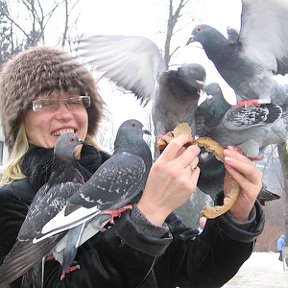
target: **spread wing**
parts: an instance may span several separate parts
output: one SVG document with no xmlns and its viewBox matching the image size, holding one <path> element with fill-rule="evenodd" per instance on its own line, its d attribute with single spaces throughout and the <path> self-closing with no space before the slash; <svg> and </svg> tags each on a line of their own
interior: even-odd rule
<svg viewBox="0 0 288 288">
<path fill-rule="evenodd" d="M 140 99 L 141 103 L 146 103 L 154 97 L 155 89 L 158 79 L 159 74 L 165 69 L 162 56 L 156 44 L 147 38 L 138 36 L 104 35 L 97 35 L 80 41 L 79 56 L 86 58 L 85 62 L 91 63 L 97 71 L 102 72 L 104 77 L 108 78 L 124 89 L 132 91 L 138 99 Z"/>
<path fill-rule="evenodd" d="M 241 28 L 240 31 L 239 39 L 241 43 L 243 54 L 254 62 L 258 62 L 259 65 L 279 74 L 286 74 L 288 71 L 288 39 L 286 36 L 288 32 L 288 2 L 284 0 L 267 0 L 263 1 L 259 0 L 242 0 Z"/>
</svg>

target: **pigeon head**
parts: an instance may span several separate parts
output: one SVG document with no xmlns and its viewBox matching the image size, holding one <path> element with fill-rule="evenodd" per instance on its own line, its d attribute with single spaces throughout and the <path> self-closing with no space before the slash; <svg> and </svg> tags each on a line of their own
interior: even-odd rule
<svg viewBox="0 0 288 288">
<path fill-rule="evenodd" d="M 132 142 L 133 144 L 136 142 L 143 139 L 144 134 L 152 135 L 149 131 L 145 129 L 142 123 L 137 120 L 133 119 L 129 119 L 121 124 L 118 130 L 115 141 L 115 147 L 120 147 L 117 145 L 123 146 L 123 147 L 127 145 L 128 147 Z"/>
<path fill-rule="evenodd" d="M 180 67 L 178 69 L 178 73 L 179 77 L 182 81 L 182 83 L 188 87 L 194 88 L 198 91 L 202 89 L 204 87 L 204 83 L 206 78 L 206 72 L 205 68 L 201 65 L 196 63 L 187 63 L 189 64 L 184 64 Z"/>
<path fill-rule="evenodd" d="M 184 101 L 185 109 L 190 110 L 185 104 L 192 106 L 191 108 L 196 107 L 199 99 L 201 90 L 202 90 L 205 84 L 206 76 L 206 72 L 205 68 L 201 65 L 197 63 L 188 63 L 182 65 L 176 70 L 168 70 L 163 73 L 162 74 L 159 80 L 160 86 L 159 91 L 158 102 L 160 102 L 160 95 L 162 101 L 180 101 Z M 165 118 L 168 114 L 170 121 L 171 119 L 171 113 L 165 113 Z M 187 122 L 187 119 L 183 119 L 179 122 Z M 165 104 L 162 102 L 161 104 L 162 108 Z M 163 119 L 159 119 L 159 121 L 163 121 Z M 173 104 L 170 105 L 174 106 Z"/>
<path fill-rule="evenodd" d="M 218 124 L 221 120 L 227 111 L 231 106 L 225 99 L 222 90 L 219 85 L 218 83 L 209 83 L 204 89 L 205 92 L 207 96 L 206 95 L 206 100 L 201 103 L 197 109 L 197 114 L 204 116 L 207 121 L 204 122 L 208 126 L 214 126 Z"/>
<path fill-rule="evenodd" d="M 213 63 L 215 60 L 214 58 L 218 55 L 222 55 L 218 53 L 217 53 L 220 49 L 223 50 L 227 50 L 227 46 L 230 42 L 227 38 L 216 29 L 210 26 L 205 24 L 201 24 L 201 25 L 196 26 L 193 30 L 190 37 L 186 43 L 187 45 L 193 42 L 199 42 L 203 47 L 209 59 L 213 58 Z M 223 59 L 218 59 L 219 61 L 223 61 Z"/>
<path fill-rule="evenodd" d="M 76 135 L 76 134 L 72 132 L 68 132 L 60 135 L 57 140 L 55 146 L 54 150 L 54 154 L 58 159 L 65 160 L 74 159 L 75 148 L 80 145 L 84 144 L 85 142 Z"/>
<path fill-rule="evenodd" d="M 148 130 L 144 128 L 143 124 L 137 120 L 133 119 L 129 119 L 121 124 L 118 130 L 114 144 L 114 154 L 120 152 L 128 152 L 133 154 L 138 155 L 145 159 L 145 158 L 149 157 L 149 166 L 152 161 L 151 151 L 149 147 L 143 138 L 144 134 L 152 135 Z"/>
</svg>

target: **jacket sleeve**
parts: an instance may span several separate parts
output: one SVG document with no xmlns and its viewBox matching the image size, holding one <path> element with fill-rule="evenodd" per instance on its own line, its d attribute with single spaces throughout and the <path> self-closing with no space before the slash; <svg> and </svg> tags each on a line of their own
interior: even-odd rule
<svg viewBox="0 0 288 288">
<path fill-rule="evenodd" d="M 145 279 L 153 267 L 156 258 L 163 254 L 173 239 L 166 233 L 160 237 L 160 235 L 148 235 L 139 229 L 140 226 L 131 219 L 132 212 L 130 211 L 123 215 L 118 222 L 103 233 L 100 232 L 91 239 L 84 243 L 78 250 L 76 257 L 76 261 L 81 268 L 65 275 L 64 281 L 60 281 L 60 265 L 54 261 L 46 264 L 46 274 L 45 287 L 102 287 L 117 287 L 121 288 L 138 287 Z"/>
<path fill-rule="evenodd" d="M 176 271 L 169 282 L 181 287 L 195 287 L 199 288 L 220 287 L 235 275 L 241 266 L 250 256 L 252 252 L 256 238 L 262 232 L 264 224 L 264 214 L 261 205 L 256 201 L 251 216 L 251 220 L 246 223 L 242 224 L 233 221 L 231 216 L 227 213 L 214 219 L 208 219 L 205 227 L 202 233 L 198 235 L 196 231 L 186 227 L 178 217 L 174 215 L 169 216 L 168 223 L 174 239 L 172 243 L 167 250 L 157 265 L 156 270 L 158 275 L 164 273 L 163 269 L 170 275 L 169 271 Z M 161 287 L 176 287 L 168 283 L 165 283 L 165 278 L 161 279 Z M 169 263 L 165 268 L 164 263 Z"/>
<path fill-rule="evenodd" d="M 78 248 L 76 258 L 76 262 L 81 268 L 67 274 L 63 281 L 60 280 L 61 274 L 61 265 L 55 260 L 49 260 L 45 262 L 44 288 L 81 287 L 137 287 L 145 278 L 152 268 L 156 258 L 160 255 L 162 255 L 172 240 L 172 236 L 167 235 L 168 228 L 164 229 L 157 228 L 156 234 L 147 235 L 141 231 L 140 225 L 141 219 L 136 223 L 131 219 L 132 211 L 127 211 L 119 220 L 116 224 L 108 228 L 104 233 L 100 232 L 93 237 Z M 8 253 L 14 244 L 20 228 L 26 216 L 30 204 L 33 197 L 32 193 L 30 196 L 31 187 L 26 187 L 25 180 L 24 183 L 17 183 L 17 187 L 10 186 L 0 189 L 0 254 L 1 264 Z M 21 288 L 21 279 L 18 279 L 9 286 L 15 288 Z M 22 195 L 18 185 L 23 188 Z"/>
<path fill-rule="evenodd" d="M 13 183 L 2 187 L 0 190 L 0 265 L 1 265 L 5 257 L 12 247 L 15 242 L 17 236 L 21 226 L 25 219 L 30 204 L 32 200 L 32 196 L 30 195 L 28 196 L 29 193 L 27 189 L 27 184 L 22 180 L 20 185 L 23 189 L 18 190 L 18 195 L 15 191 Z"/>
</svg>

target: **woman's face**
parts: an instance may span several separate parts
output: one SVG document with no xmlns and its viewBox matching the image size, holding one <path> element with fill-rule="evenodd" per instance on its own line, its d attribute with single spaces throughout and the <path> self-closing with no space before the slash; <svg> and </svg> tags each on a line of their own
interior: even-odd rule
<svg viewBox="0 0 288 288">
<path fill-rule="evenodd" d="M 50 106 L 44 106 L 37 111 L 29 110 L 24 117 L 24 126 L 29 143 L 46 148 L 53 148 L 58 137 L 61 134 L 68 131 L 73 131 L 76 135 L 82 139 L 86 138 L 88 127 L 88 116 L 86 108 L 82 105 L 73 105 L 73 109 L 69 109 L 69 105 L 65 105 L 65 101 L 56 101 L 56 104 L 52 110 Z M 39 99 L 66 99 L 80 95 L 74 91 L 63 91 L 55 90 L 48 97 L 40 96 Z"/>
</svg>

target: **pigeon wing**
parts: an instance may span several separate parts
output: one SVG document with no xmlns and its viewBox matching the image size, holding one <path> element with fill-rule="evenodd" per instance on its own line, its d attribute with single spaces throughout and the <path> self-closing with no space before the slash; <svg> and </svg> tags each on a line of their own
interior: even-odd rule
<svg viewBox="0 0 288 288">
<path fill-rule="evenodd" d="M 59 235 L 46 239 L 40 243 L 35 244 L 31 241 L 16 241 L 16 242 L 10 252 L 6 256 L 2 265 L 0 268 L 0 287 L 14 281 L 20 277 L 29 270 L 37 263 L 41 260 L 43 256 L 48 255 L 62 235 Z"/>
<path fill-rule="evenodd" d="M 60 211 L 65 205 L 68 198 L 83 185 L 79 183 L 69 182 L 54 184 L 44 196 L 42 192 L 45 191 L 45 188 L 38 191 L 32 203 L 31 204 L 25 220 L 22 225 L 18 234 L 18 240 L 23 241 L 31 240 L 41 231 L 42 227 Z"/>
<path fill-rule="evenodd" d="M 39 243 L 33 243 L 33 240 L 41 230 L 47 221 L 55 216 L 65 205 L 66 201 L 82 184 L 70 182 L 60 184 L 56 184 L 51 187 L 47 194 L 47 184 L 46 184 L 40 188 L 30 206 L 26 217 L 18 234 L 16 242 L 6 257 L 0 270 L 1 280 L 1 284 L 12 282 L 21 276 L 29 270 L 39 261 L 51 252 L 57 243 L 64 235 L 63 233 L 50 237 Z"/>
<path fill-rule="evenodd" d="M 288 39 L 286 36 L 288 32 L 288 2 L 284 0 L 267 0 L 263 1 L 259 0 L 242 0 L 241 26 L 239 40 L 241 44 L 243 54 L 251 60 L 258 63 L 261 66 L 275 73 L 285 75 L 288 71 Z"/>
<path fill-rule="evenodd" d="M 110 79 L 119 86 L 134 93 L 137 98 L 144 104 L 148 101 L 153 98 L 156 84 L 157 84 L 159 73 L 165 70 L 163 58 L 156 44 L 147 38 L 138 36 L 104 35 L 97 35 L 80 41 L 79 54 L 80 57 L 85 57 L 87 62 L 93 64 L 96 70 L 104 73 L 103 76 Z"/>
<path fill-rule="evenodd" d="M 282 110 L 280 106 L 271 104 L 266 104 L 258 106 L 252 106 L 236 108 L 232 108 L 228 110 L 223 119 L 223 124 L 225 128 L 232 130 L 244 130 L 249 128 L 271 124 L 282 116 Z"/>
</svg>

